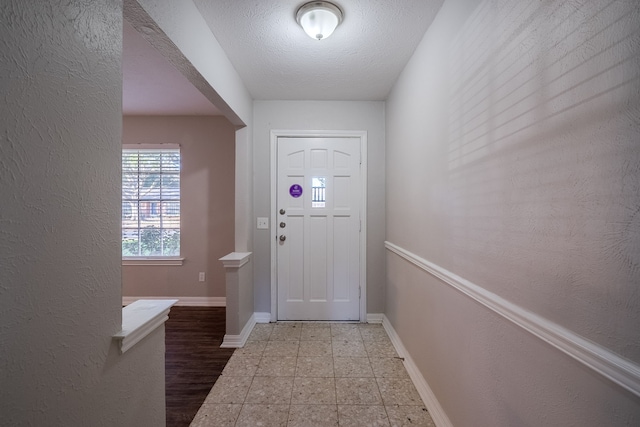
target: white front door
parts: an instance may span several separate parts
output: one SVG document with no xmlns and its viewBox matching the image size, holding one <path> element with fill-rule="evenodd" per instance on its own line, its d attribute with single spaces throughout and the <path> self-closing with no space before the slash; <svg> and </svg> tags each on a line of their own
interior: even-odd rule
<svg viewBox="0 0 640 427">
<path fill-rule="evenodd" d="M 360 320 L 360 188 L 360 138 L 311 137 L 307 138 L 279 137 L 277 141 L 277 210 L 276 214 L 278 320 Z"/>
</svg>

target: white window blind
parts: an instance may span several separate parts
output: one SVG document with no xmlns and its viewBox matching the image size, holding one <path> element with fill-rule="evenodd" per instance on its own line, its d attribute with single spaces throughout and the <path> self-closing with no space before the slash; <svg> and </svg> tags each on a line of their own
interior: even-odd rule
<svg viewBox="0 0 640 427">
<path fill-rule="evenodd" d="M 122 257 L 175 257 L 180 255 L 180 150 L 177 144 L 162 144 L 160 145 L 124 145 L 122 152 Z"/>
</svg>

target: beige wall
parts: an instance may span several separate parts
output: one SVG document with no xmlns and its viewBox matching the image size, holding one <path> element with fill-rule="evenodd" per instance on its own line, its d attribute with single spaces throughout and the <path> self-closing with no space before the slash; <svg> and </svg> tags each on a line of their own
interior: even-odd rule
<svg viewBox="0 0 640 427">
<path fill-rule="evenodd" d="M 640 214 L 640 85 L 639 2 L 632 0 L 563 2 L 447 0 L 393 89 L 387 103 L 386 137 L 387 151 L 387 240 L 535 316 L 633 362 L 640 363 Z M 640 403 L 632 394 L 422 270 L 389 252 L 386 314 L 455 426 L 561 426 L 640 425 Z"/>
<path fill-rule="evenodd" d="M 146 143 L 180 143 L 182 160 L 181 181 L 181 255 L 185 260 L 183 266 L 123 266 L 123 296 L 225 297 L 225 273 L 219 258 L 234 250 L 234 225 L 235 129 L 225 117 L 215 116 L 189 117 L 185 116 L 161 117 L 128 116 L 123 119 L 123 144 Z M 206 282 L 198 282 L 198 272 L 205 272 Z"/>
</svg>

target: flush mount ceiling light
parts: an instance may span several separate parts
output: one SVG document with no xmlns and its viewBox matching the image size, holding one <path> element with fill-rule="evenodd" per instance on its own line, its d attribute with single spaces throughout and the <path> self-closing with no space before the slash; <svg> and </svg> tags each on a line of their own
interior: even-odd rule
<svg viewBox="0 0 640 427">
<path fill-rule="evenodd" d="M 311 38 L 321 40 L 330 36 L 338 25 L 342 22 L 343 18 L 342 10 L 336 5 L 330 2 L 324 1 L 314 1 L 305 4 L 300 7 L 296 14 L 296 19 L 298 23 Z"/>
</svg>

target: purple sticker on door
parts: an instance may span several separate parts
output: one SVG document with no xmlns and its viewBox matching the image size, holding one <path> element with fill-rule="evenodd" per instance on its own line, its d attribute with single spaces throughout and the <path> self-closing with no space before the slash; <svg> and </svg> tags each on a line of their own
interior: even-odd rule
<svg viewBox="0 0 640 427">
<path fill-rule="evenodd" d="M 301 186 L 297 184 L 295 184 L 290 187 L 289 192 L 292 197 L 297 198 L 301 196 L 303 192 L 303 190 Z"/>
</svg>

